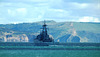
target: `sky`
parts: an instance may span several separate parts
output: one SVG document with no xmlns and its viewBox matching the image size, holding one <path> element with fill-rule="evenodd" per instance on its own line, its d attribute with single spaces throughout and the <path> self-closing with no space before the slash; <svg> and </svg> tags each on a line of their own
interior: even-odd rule
<svg viewBox="0 0 100 57">
<path fill-rule="evenodd" d="M 76 22 L 100 22 L 100 0 L 0 0 L 0 24 L 5 24 L 14 23 L 14 24 L 26 22 L 34 22 L 46 20 L 53 20 L 57 22 L 73 21 Z"/>
</svg>

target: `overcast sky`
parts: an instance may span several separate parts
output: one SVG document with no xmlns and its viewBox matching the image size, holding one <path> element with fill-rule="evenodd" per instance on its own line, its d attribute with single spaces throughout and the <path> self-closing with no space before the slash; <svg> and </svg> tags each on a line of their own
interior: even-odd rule
<svg viewBox="0 0 100 57">
<path fill-rule="evenodd" d="M 67 21 L 85 22 L 100 22 L 100 0 L 0 0 L 0 24 L 16 23 L 31 22 L 41 21 L 46 20 L 53 20 L 58 22 Z"/>
</svg>

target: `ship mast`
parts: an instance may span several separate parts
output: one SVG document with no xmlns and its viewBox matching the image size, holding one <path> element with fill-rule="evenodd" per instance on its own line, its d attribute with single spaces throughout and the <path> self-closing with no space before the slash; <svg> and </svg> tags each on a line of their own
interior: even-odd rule
<svg viewBox="0 0 100 57">
<path fill-rule="evenodd" d="M 47 34 L 48 36 L 47 31 L 46 25 L 47 27 L 45 20 L 44 21 L 44 25 L 41 27 L 43 27 L 42 30 L 44 40 L 46 37 Z"/>
</svg>

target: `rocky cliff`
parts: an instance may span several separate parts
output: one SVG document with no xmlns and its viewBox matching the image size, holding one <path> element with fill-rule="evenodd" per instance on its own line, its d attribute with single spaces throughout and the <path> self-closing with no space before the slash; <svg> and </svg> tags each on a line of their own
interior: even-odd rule
<svg viewBox="0 0 100 57">
<path fill-rule="evenodd" d="M 19 32 L 17 32 L 12 30 L 11 30 L 3 28 L 0 28 L 0 42 L 28 42 L 29 40 L 27 36 L 25 35 L 27 34 L 14 34 Z"/>
</svg>

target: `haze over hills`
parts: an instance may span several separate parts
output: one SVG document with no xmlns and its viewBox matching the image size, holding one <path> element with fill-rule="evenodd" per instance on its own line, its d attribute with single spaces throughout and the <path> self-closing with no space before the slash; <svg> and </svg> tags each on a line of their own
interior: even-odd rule
<svg viewBox="0 0 100 57">
<path fill-rule="evenodd" d="M 48 29 L 48 33 L 53 36 L 54 40 L 54 41 L 58 42 L 56 41 L 61 42 L 91 42 L 100 43 L 100 23 L 96 23 L 84 22 L 57 22 L 50 20 L 51 21 L 46 21 L 46 24 L 49 26 L 46 26 L 50 29 Z M 39 34 L 41 30 L 40 28 L 42 27 L 43 23 L 43 21 L 39 21 L 41 22 L 27 23 L 11 24 L 0 24 L 0 42 L 33 42 L 33 38 L 34 40 L 38 34 Z"/>
</svg>

